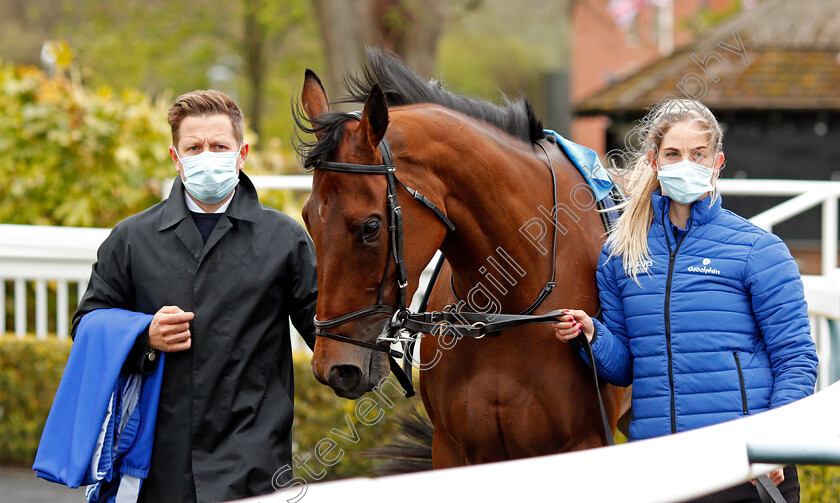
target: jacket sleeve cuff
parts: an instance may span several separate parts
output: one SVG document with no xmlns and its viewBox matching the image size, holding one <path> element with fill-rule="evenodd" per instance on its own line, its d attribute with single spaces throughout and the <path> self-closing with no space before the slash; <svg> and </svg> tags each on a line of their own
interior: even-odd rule
<svg viewBox="0 0 840 503">
<path fill-rule="evenodd" d="M 160 355 L 160 351 L 149 348 L 149 333 L 147 327 L 143 332 L 139 334 L 123 365 L 122 372 L 132 374 L 151 374 L 156 369 Z"/>
</svg>

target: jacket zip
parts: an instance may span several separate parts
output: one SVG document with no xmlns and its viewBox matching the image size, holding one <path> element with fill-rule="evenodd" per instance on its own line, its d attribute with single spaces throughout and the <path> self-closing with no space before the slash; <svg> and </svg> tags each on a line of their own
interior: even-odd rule
<svg viewBox="0 0 840 503">
<path fill-rule="evenodd" d="M 677 233 L 675 230 L 675 249 L 671 250 L 670 241 L 668 237 L 668 229 L 663 211 L 663 227 L 665 231 L 665 237 L 669 250 L 669 262 L 668 273 L 666 282 L 665 305 L 664 309 L 668 365 L 670 396 L 670 409 L 671 433 L 677 433 L 676 422 L 675 399 L 673 365 L 671 339 L 670 318 L 670 300 L 671 286 L 676 256 L 681 245 L 690 230 L 691 224 L 690 218 L 686 233 L 681 240 L 677 241 Z"/>
<path fill-rule="evenodd" d="M 747 400 L 745 384 L 744 378 L 739 356 L 737 352 L 733 352 L 734 357 L 737 368 L 738 373 L 741 392 L 743 412 L 744 416 L 749 414 Z"/>
</svg>

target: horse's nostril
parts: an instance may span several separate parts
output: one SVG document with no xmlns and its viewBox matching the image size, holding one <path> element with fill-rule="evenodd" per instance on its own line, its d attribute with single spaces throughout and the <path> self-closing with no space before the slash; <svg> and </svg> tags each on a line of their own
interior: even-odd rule
<svg viewBox="0 0 840 503">
<path fill-rule="evenodd" d="M 346 391 L 352 390 L 357 387 L 361 380 L 361 370 L 358 366 L 352 365 L 336 365 L 331 368 L 328 377 L 329 386 Z"/>
</svg>

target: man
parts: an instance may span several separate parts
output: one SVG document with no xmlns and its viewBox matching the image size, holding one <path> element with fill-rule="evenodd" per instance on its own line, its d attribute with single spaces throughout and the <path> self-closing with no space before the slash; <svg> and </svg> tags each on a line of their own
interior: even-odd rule
<svg viewBox="0 0 840 503">
<path fill-rule="evenodd" d="M 288 318 L 311 346 L 315 345 L 313 324 L 316 298 L 316 269 L 313 245 L 302 227 L 282 213 L 260 204 L 253 183 L 241 172 L 250 148 L 243 140 L 242 111 L 222 92 L 194 91 L 176 98 L 168 113 L 173 138 L 169 152 L 178 175 L 168 199 L 119 223 L 99 249 L 88 288 L 73 319 L 73 334 L 83 316 L 96 309 L 119 308 L 155 315 L 146 331 L 139 336 L 125 363 L 124 371 L 150 373 L 155 367 L 161 351 L 166 352 L 150 472 L 142 486 L 139 501 L 152 502 L 221 501 L 271 492 L 274 471 L 291 464 L 291 433 L 294 391 Z"/>
</svg>

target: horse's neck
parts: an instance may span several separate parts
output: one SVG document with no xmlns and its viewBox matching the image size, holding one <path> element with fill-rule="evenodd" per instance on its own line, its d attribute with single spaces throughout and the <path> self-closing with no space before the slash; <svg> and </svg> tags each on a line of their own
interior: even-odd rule
<svg viewBox="0 0 840 503">
<path fill-rule="evenodd" d="M 555 154 L 553 161 L 557 182 L 557 205 L 562 211 L 556 211 L 548 162 L 537 155 L 521 148 L 500 152 L 501 145 L 490 145 L 491 152 L 463 151 L 461 160 L 441 176 L 449 189 L 447 208 L 457 228 L 443 243 L 442 250 L 452 266 L 455 290 L 471 309 L 484 311 L 498 305 L 502 312 L 517 312 L 529 306 L 552 276 L 554 219 L 556 213 L 558 236 L 558 256 L 565 261 L 580 261 L 585 255 L 578 243 L 564 246 L 564 233 L 569 234 L 581 228 L 574 219 L 581 219 L 578 215 L 562 208 L 573 208 L 566 199 L 568 194 L 561 188 L 575 186 L 566 167 Z M 488 165 L 488 159 L 503 159 L 503 162 Z"/>
</svg>

